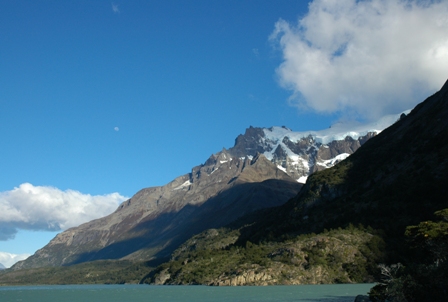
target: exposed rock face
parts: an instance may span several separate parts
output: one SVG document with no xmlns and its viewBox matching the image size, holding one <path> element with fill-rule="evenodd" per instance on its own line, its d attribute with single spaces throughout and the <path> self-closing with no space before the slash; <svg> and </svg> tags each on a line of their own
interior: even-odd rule
<svg viewBox="0 0 448 302">
<path fill-rule="evenodd" d="M 323 139 L 321 138 L 327 136 L 326 132 L 314 132 L 302 133 L 294 132 L 285 127 L 259 128 L 249 127 L 246 131 L 244 135 L 239 135 L 235 141 L 235 146 L 227 151 L 234 157 L 256 156 L 259 153 L 263 154 L 280 169 L 299 182 L 304 183 L 309 175 L 313 173 L 333 166 L 353 153 L 363 144 L 369 139 L 377 134 L 380 130 L 375 129 L 364 131 L 367 134 L 361 135 L 357 132 L 352 133 L 348 132 L 346 136 L 338 133 L 339 137 L 333 135 L 335 138 Z"/>
<path fill-rule="evenodd" d="M 165 284 L 165 282 L 171 278 L 171 276 L 168 271 L 168 269 L 165 269 L 159 273 L 155 279 L 154 284 L 155 285 L 161 285 Z"/>
<path fill-rule="evenodd" d="M 218 279 L 212 282 L 208 285 L 219 286 L 239 286 L 246 285 L 250 284 L 265 285 L 273 284 L 273 276 L 267 272 L 257 272 L 254 268 L 249 270 L 245 271 L 238 275 L 229 277 L 222 277 L 222 279 Z"/>
<path fill-rule="evenodd" d="M 280 170 L 262 155 L 251 158 L 233 158 L 228 151 L 224 150 L 213 155 L 202 165 L 193 168 L 191 173 L 181 176 L 164 186 L 144 189 L 140 191 L 127 201 L 121 204 L 115 212 L 103 218 L 92 221 L 58 234 L 50 243 L 26 260 L 15 264 L 14 269 L 35 267 L 68 265 L 88 261 L 103 259 L 122 259 L 147 260 L 156 257 L 166 257 L 180 244 L 191 236 L 209 228 L 223 226 L 243 215 L 259 209 L 283 204 L 300 190 L 301 185 Z"/>
</svg>

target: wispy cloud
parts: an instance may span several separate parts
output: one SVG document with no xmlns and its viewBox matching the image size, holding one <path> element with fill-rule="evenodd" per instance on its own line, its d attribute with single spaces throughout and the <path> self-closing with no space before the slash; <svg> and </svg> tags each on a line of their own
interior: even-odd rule
<svg viewBox="0 0 448 302">
<path fill-rule="evenodd" d="M 252 51 L 254 55 L 258 58 L 259 56 L 259 49 L 257 48 L 253 48 Z"/>
<path fill-rule="evenodd" d="M 25 259 L 29 257 L 31 255 L 29 254 L 13 254 L 4 252 L 0 252 L 0 263 L 4 265 L 7 268 L 11 267 L 11 266 L 17 262 Z"/>
<path fill-rule="evenodd" d="M 120 13 L 120 12 L 119 8 L 117 4 L 112 3 L 111 6 L 112 4 L 112 11 L 115 13 Z"/>
<path fill-rule="evenodd" d="M 94 196 L 73 190 L 69 190 L 63 191 L 53 187 L 43 186 L 34 186 L 28 183 L 24 183 L 10 191 L 0 192 L 0 240 L 6 240 L 14 238 L 19 229 L 30 230 L 40 230 L 55 231 L 64 230 L 71 227 L 77 226 L 83 223 L 109 214 L 115 210 L 119 204 L 129 198 L 116 193 Z"/>
<path fill-rule="evenodd" d="M 382 0 L 359 1 L 353 0 L 315 0 L 309 4 L 309 12 L 296 23 L 290 23 L 283 20 L 278 21 L 270 38 L 283 54 L 283 63 L 276 69 L 280 85 L 292 92 L 290 100 L 293 105 L 303 109 L 309 109 L 322 113 L 329 113 L 351 111 L 364 118 L 373 119 L 386 114 L 399 112 L 411 108 L 442 86 L 448 76 L 448 1 Z"/>
</svg>

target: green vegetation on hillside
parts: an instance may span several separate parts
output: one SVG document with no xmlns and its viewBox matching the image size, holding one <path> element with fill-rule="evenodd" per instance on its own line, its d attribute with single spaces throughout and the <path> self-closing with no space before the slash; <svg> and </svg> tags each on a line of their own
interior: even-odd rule
<svg viewBox="0 0 448 302">
<path fill-rule="evenodd" d="M 154 274 L 145 282 L 160 284 L 197 284 L 220 285 L 248 285 L 293 284 L 340 283 L 363 282 L 371 282 L 376 269 L 376 262 L 383 260 L 383 253 L 384 243 L 379 236 L 375 235 L 372 229 L 350 225 L 347 229 L 326 230 L 320 234 L 305 234 L 273 241 L 266 241 L 254 243 L 248 240 L 244 242 L 237 240 L 242 233 L 238 230 L 223 229 L 208 231 L 209 235 L 201 234 L 192 238 L 183 245 L 174 253 L 175 257 L 170 261 L 158 267 Z"/>
<path fill-rule="evenodd" d="M 427 221 L 421 222 L 417 225 L 407 227 L 405 235 L 408 239 L 408 253 L 403 256 L 404 264 L 400 263 L 389 266 L 381 265 L 382 281 L 370 291 L 370 296 L 373 301 L 388 301 L 401 302 L 424 301 L 445 301 L 448 293 L 448 208 L 440 211 L 434 212 L 439 221 Z"/>
<path fill-rule="evenodd" d="M 46 267 L 42 268 L 26 269 L 15 271 L 4 271 L 0 272 L 0 285 L 28 285 L 51 284 L 113 284 L 136 283 L 140 283 L 141 279 L 155 268 L 151 267 L 148 262 L 135 263 L 127 261 L 93 261 L 71 266 L 57 267 Z"/>
</svg>

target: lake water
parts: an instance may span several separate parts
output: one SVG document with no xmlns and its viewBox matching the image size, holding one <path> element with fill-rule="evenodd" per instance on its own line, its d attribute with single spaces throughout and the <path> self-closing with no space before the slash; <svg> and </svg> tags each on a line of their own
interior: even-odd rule
<svg viewBox="0 0 448 302">
<path fill-rule="evenodd" d="M 341 285 L 311 285 L 289 286 L 255 286 L 233 287 L 187 286 L 160 286 L 138 285 L 71 285 L 37 286 L 10 286 L 0 287 L 0 302 L 56 301 L 86 302 L 91 301 L 99 302 L 122 301 L 168 302 L 193 301 L 230 301 L 234 302 L 265 301 L 281 301 L 286 302 L 291 301 L 314 302 L 353 302 L 356 296 L 360 294 L 366 294 L 375 284 L 345 284 Z"/>
</svg>

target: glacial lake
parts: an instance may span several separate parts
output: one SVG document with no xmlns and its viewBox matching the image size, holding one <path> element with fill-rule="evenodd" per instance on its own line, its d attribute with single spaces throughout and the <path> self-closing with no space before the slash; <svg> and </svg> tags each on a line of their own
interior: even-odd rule
<svg viewBox="0 0 448 302">
<path fill-rule="evenodd" d="M 222 302 L 226 301 L 239 302 L 281 301 L 286 302 L 292 301 L 315 302 L 353 302 L 357 295 L 366 295 L 375 284 L 340 284 L 336 285 L 310 285 L 288 286 L 255 286 L 233 287 L 187 286 L 161 286 L 139 285 L 64 285 L 42 286 L 0 286 L 0 302 L 57 301 L 82 302 L 140 301 L 169 302 L 192 301 L 215 301 Z"/>
</svg>

